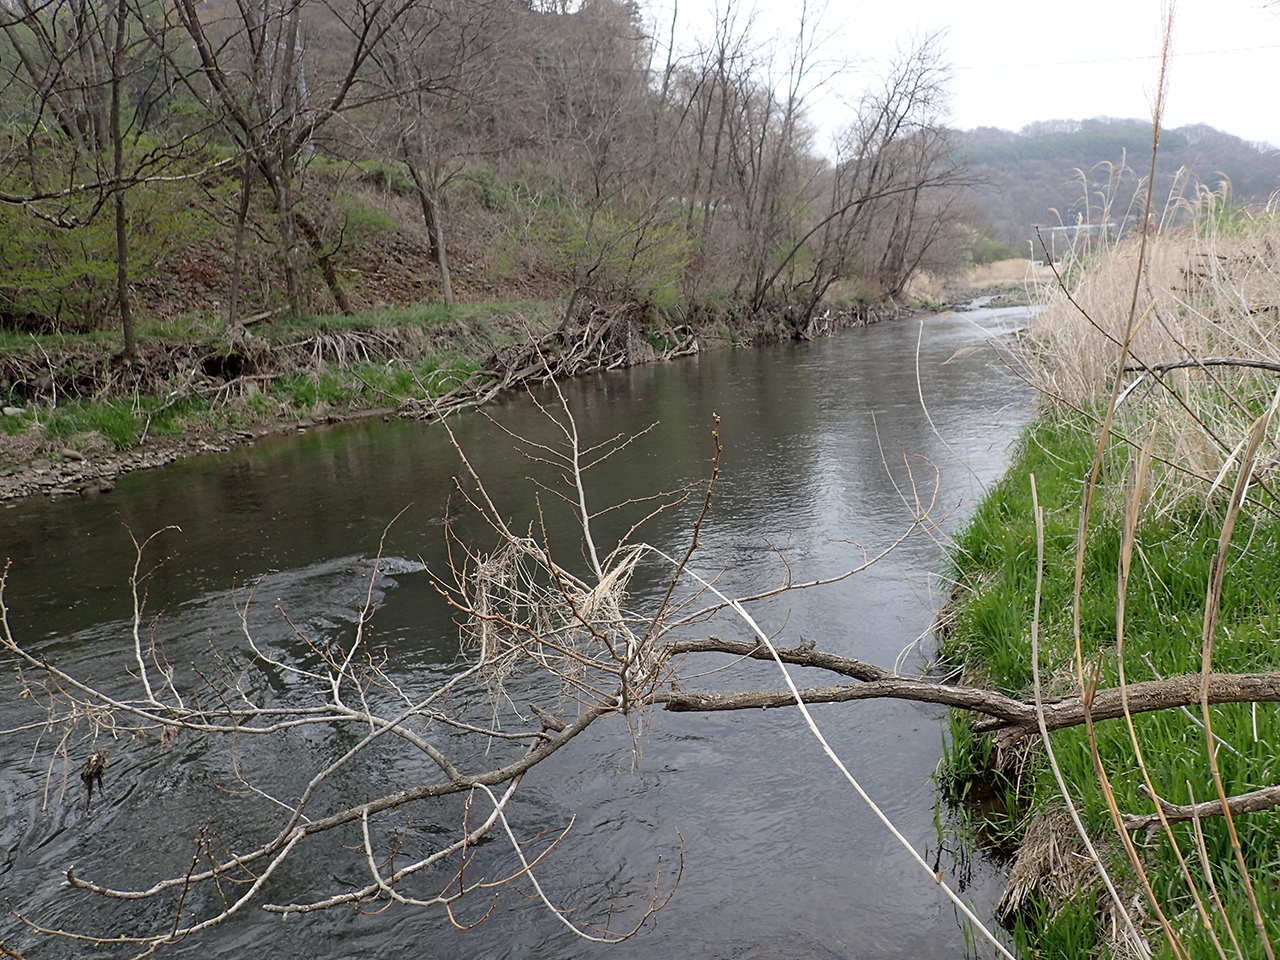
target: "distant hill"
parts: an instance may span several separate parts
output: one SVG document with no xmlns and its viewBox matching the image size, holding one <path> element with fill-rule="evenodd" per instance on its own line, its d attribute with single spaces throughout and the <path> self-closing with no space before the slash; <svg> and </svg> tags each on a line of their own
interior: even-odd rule
<svg viewBox="0 0 1280 960">
<path fill-rule="evenodd" d="M 1112 220 L 1124 216 L 1150 163 L 1151 127 L 1147 120 L 1101 118 L 1081 121 L 1055 120 L 1033 123 L 1016 133 L 989 127 L 958 133 L 959 153 L 979 183 L 968 191 L 977 226 L 993 239 L 1017 245 L 1025 244 L 1035 225 L 1050 226 L 1097 220 L 1109 179 L 1113 181 Z M 1226 179 L 1236 201 L 1263 204 L 1280 188 L 1280 148 L 1264 143 L 1249 142 L 1201 123 L 1162 131 L 1157 165 L 1156 202 L 1164 206 L 1180 170 L 1190 177 L 1181 193 L 1192 197 L 1198 184 L 1217 190 Z M 1088 204 L 1080 171 L 1088 177 Z"/>
</svg>

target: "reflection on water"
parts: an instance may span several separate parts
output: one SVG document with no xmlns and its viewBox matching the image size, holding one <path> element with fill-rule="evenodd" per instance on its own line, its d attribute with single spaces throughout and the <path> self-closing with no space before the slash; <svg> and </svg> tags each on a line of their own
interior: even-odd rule
<svg viewBox="0 0 1280 960">
<path fill-rule="evenodd" d="M 436 915 L 395 909 L 375 915 L 341 912 L 282 923 L 251 912 L 171 953 L 205 957 L 947 957 L 962 954 L 965 940 L 949 906 L 836 776 L 792 711 L 762 715 L 656 715 L 634 771 L 630 736 L 620 723 L 598 724 L 527 779 L 511 819 L 525 837 L 575 824 L 543 871 L 549 894 L 589 919 L 644 906 L 660 856 L 666 877 L 683 844 L 684 879 L 653 933 L 611 949 L 573 940 L 533 902 L 506 889 L 485 924 L 463 934 Z M 110 497 L 87 502 L 27 503 L 0 513 L 0 551 L 14 561 L 6 596 L 15 633 L 74 669 L 124 689 L 134 534 L 178 525 L 160 536 L 149 604 L 167 657 L 197 687 L 188 665 L 216 646 L 233 672 L 246 661 L 234 605 L 255 590 L 249 617 L 257 640 L 285 659 L 306 657 L 305 643 L 349 637 L 368 587 L 370 560 L 386 530 L 373 631 L 396 682 L 428 689 L 459 654 L 456 624 L 422 566 L 443 570 L 443 515 L 463 537 L 484 543 L 486 532 L 457 508 L 458 461 L 438 426 L 396 422 L 316 431 L 123 479 Z M 723 474 L 695 563 L 729 592 L 757 592 L 789 575 L 800 581 L 845 570 L 893 542 L 911 517 L 902 500 L 937 486 L 936 514 L 953 530 L 1003 466 L 1006 447 L 1029 412 L 1029 396 L 986 346 L 988 335 L 1025 318 L 1019 311 L 982 310 L 852 331 L 836 339 L 756 351 L 729 351 L 572 382 L 565 392 L 588 444 L 654 427 L 587 477 L 596 504 L 622 502 L 706 478 L 711 455 L 710 416 L 722 416 Z M 105 800 L 86 817 L 77 778 L 24 735 L 0 743 L 0 889 L 35 915 L 64 925 L 129 926 L 145 915 L 59 890 L 60 871 L 73 861 L 96 879 L 138 885 L 186 866 L 194 832 L 207 823 L 230 843 L 269 835 L 277 820 L 269 802 L 230 796 L 231 759 L 192 736 L 167 749 L 138 741 L 114 744 Z M 940 546 L 918 537 L 869 570 L 837 585 L 754 604 L 753 614 L 786 644 L 808 636 L 827 649 L 889 665 L 926 630 L 939 598 Z M 943 724 L 936 708 L 871 701 L 814 710 L 838 753 L 919 848 L 937 847 L 931 772 L 940 754 Z M 534 404 L 519 398 L 458 421 L 457 435 L 506 516 L 530 523 L 539 502 L 526 478 L 547 470 L 515 453 L 505 430 L 549 442 L 554 435 Z M 350 747 L 350 731 L 293 733 L 276 748 L 244 744 L 236 761 L 265 787 L 295 796 L 311 769 Z M 325 841 L 275 881 L 271 896 L 281 900 L 366 882 L 341 835 Z M 344 789 L 391 790 L 420 774 L 401 755 L 372 751 Z M 394 823 L 410 846 L 441 844 L 459 812 L 457 803 L 408 811 Z M 644 537 L 671 552 L 682 548 L 694 503 L 655 517 Z M 540 498 L 550 537 L 571 560 L 580 548 L 552 498 Z M 694 682 L 699 687 L 778 683 L 762 664 Z M 267 672 L 246 681 L 249 697 L 287 700 L 293 677 Z M 0 729 L 38 718 L 38 703 L 0 699 Z M 988 908 L 1000 879 L 979 865 L 967 893 Z M 639 506 L 600 517 L 601 535 L 621 533 L 644 511 Z M 476 868 L 507 869 L 499 843 L 478 850 Z M 460 921 L 483 915 L 488 901 L 463 907 Z M 44 944 L 39 956 L 76 955 L 76 950 Z M 154 921 L 173 904 L 142 907 Z"/>
</svg>

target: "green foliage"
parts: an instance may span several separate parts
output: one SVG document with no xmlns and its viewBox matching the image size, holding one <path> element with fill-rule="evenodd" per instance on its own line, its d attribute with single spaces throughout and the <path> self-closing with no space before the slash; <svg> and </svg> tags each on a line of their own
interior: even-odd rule
<svg viewBox="0 0 1280 960">
<path fill-rule="evenodd" d="M 86 225 L 67 230 L 36 218 L 19 206 L 0 205 L 0 325 L 32 315 L 52 320 L 56 328 L 92 329 L 104 321 L 114 274 L 114 229 L 105 217 L 94 218 Z M 73 205 L 90 212 L 86 203 Z"/>
<path fill-rule="evenodd" d="M 878 302 L 878 292 L 870 282 L 864 279 L 856 278 L 849 278 L 836 283 L 827 296 L 827 300 L 834 308 L 843 309 L 860 310 Z"/>
<path fill-rule="evenodd" d="M 1085 418 L 1056 417 L 1039 420 L 1025 436 L 1014 465 L 987 498 L 957 542 L 956 581 L 976 591 L 960 608 L 943 654 L 1002 691 L 1019 696 L 1031 695 L 1030 631 L 1036 572 L 1036 542 L 1029 477 L 1034 474 L 1045 517 L 1044 585 L 1041 600 L 1041 670 L 1046 696 L 1066 693 L 1076 685 L 1072 614 L 1076 530 L 1082 481 L 1089 471 L 1094 441 Z M 1198 672 L 1205 589 L 1219 534 L 1208 514 L 1189 512 L 1142 518 L 1125 605 L 1124 671 L 1128 683 Z M 1214 662 L 1215 671 L 1245 673 L 1280 669 L 1280 593 L 1280 521 L 1267 514 L 1241 518 L 1228 558 Z M 1081 627 L 1086 670 L 1098 669 L 1102 686 L 1117 685 L 1116 621 L 1118 520 L 1101 496 L 1084 557 Z M 1176 710 L 1134 716 L 1145 762 L 1162 796 L 1174 803 L 1202 800 L 1214 796 L 1202 729 Z M 1217 753 L 1227 793 L 1244 793 L 1280 777 L 1280 708 L 1273 704 L 1229 704 L 1213 708 L 1213 729 L 1230 747 Z M 1112 830 L 1095 774 L 1084 727 L 1055 732 L 1052 741 L 1065 779 L 1090 829 L 1104 836 Z M 1097 724 L 1098 745 L 1122 811 L 1138 813 L 1150 810 L 1126 726 L 1120 720 Z M 1255 884 L 1271 889 L 1280 877 L 1280 833 L 1269 818 L 1241 818 L 1240 827 Z M 1209 855 L 1234 922 L 1248 929 L 1248 910 L 1240 884 L 1230 882 L 1232 852 L 1223 819 L 1203 820 Z M 1075 956 L 1093 942 L 1086 923 L 1040 916 L 1034 923 L 1043 955 Z M 1167 909 L 1192 915 L 1178 869 L 1168 844 L 1157 840 L 1148 860 L 1155 888 L 1168 891 Z M 983 746 L 960 726 L 949 753 L 950 779 L 961 782 L 984 762 Z M 1022 804 L 1055 803 L 1059 790 L 1045 763 L 1024 773 Z M 1110 451 L 1105 475 L 1120 476 L 1128 451 Z M 1194 850 L 1189 826 L 1177 828 L 1184 852 Z M 1048 945 L 1060 936 L 1064 947 Z"/>
<path fill-rule="evenodd" d="M 513 200 L 512 187 L 506 182 L 499 180 L 489 168 L 478 168 L 468 172 L 464 181 L 470 184 L 478 196 L 483 208 L 492 211 L 502 211 L 507 209 Z"/>
<path fill-rule="evenodd" d="M 358 169 L 360 181 L 380 189 L 388 190 L 395 194 L 408 196 L 416 194 L 416 187 L 409 172 L 403 163 L 391 160 L 372 159 L 356 161 L 354 165 Z"/>
<path fill-rule="evenodd" d="M 559 211 L 560 216 L 541 225 L 543 242 L 552 252 L 553 262 L 584 287 L 611 296 L 619 296 L 650 303 L 661 308 L 672 308 L 678 300 L 681 283 L 689 258 L 690 246 L 682 225 L 677 221 L 660 222 L 644 219 L 632 219 L 605 209 L 591 210 L 569 205 Z"/>
<path fill-rule="evenodd" d="M 86 401 L 61 405 L 43 414 L 34 414 L 46 436 L 73 445 L 75 440 L 85 434 L 96 434 L 106 438 L 116 450 L 126 450 L 133 446 L 147 433 L 167 433 L 180 432 L 185 418 L 198 410 L 207 409 L 207 404 L 202 400 L 193 398 L 175 403 L 167 403 L 157 397 L 99 401 Z"/>
<path fill-rule="evenodd" d="M 507 281 L 531 275 L 553 275 L 598 294 L 647 302 L 665 310 L 676 306 L 692 248 L 676 207 L 660 215 L 648 210 L 635 215 L 617 206 L 574 195 L 544 170 L 527 170 L 508 178 L 500 178 L 485 167 L 468 172 L 459 199 L 470 196 L 486 210 L 501 214 L 509 228 L 491 240 L 488 253 L 489 273 L 495 280 Z"/>
<path fill-rule="evenodd" d="M 1221 183 L 1217 189 L 1201 188 L 1194 199 L 1189 202 L 1193 209 L 1192 222 L 1197 235 L 1205 239 L 1219 239 L 1243 234 L 1247 229 L 1251 216 L 1248 204 L 1237 200 L 1233 195 L 1230 181 Z"/>
<path fill-rule="evenodd" d="M 987 264 L 1003 260 L 1024 257 L 1027 252 L 1025 246 L 1018 245 L 993 239 L 985 234 L 974 231 L 967 255 L 969 262 L 975 265 Z"/>
<path fill-rule="evenodd" d="M 0 204 L 0 327 L 33 317 L 58 330 L 89 331 L 113 322 L 116 247 L 114 218 L 105 197 L 90 195 L 70 198 L 58 213 L 66 227 L 38 217 L 22 206 Z M 176 249 L 212 235 L 217 227 L 204 210 L 208 203 L 193 182 L 139 183 L 127 190 L 131 269 L 134 283 L 159 276 L 165 259 Z M 40 149 L 35 163 L 51 172 L 68 167 L 67 145 L 48 140 Z M 12 167 L 0 185 L 19 194 L 32 187 L 21 167 Z M 145 142 L 132 145 L 131 153 L 140 154 L 155 145 Z"/>
<path fill-rule="evenodd" d="M 334 202 L 337 212 L 342 219 L 344 232 L 348 240 L 353 241 L 364 239 L 381 234 L 387 234 L 396 232 L 396 223 L 384 210 L 365 201 L 350 193 L 343 193 L 336 197 Z"/>
</svg>

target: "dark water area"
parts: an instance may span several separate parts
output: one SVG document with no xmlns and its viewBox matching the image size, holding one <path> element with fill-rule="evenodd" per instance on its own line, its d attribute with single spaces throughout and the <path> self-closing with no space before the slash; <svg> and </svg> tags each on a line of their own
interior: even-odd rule
<svg viewBox="0 0 1280 960">
<path fill-rule="evenodd" d="M 195 958 L 290 957 L 942 958 L 964 956 L 967 936 L 947 901 L 845 784 L 793 709 L 735 714 L 654 714 L 635 768 L 631 735 L 620 720 L 603 720 L 528 776 L 509 816 L 521 837 L 572 829 L 538 869 L 548 895 L 584 922 L 605 923 L 612 903 L 619 925 L 644 909 L 661 863 L 663 893 L 683 847 L 684 877 L 650 933 L 612 948 L 576 939 L 536 901 L 504 887 L 483 924 L 461 932 L 440 912 L 395 907 L 373 915 L 340 910 L 282 921 L 252 908 L 166 953 Z M 34 650 L 131 697 L 133 542 L 165 527 L 148 552 L 148 622 L 171 662 L 184 666 L 219 650 L 231 665 L 243 662 L 245 645 L 235 607 L 254 592 L 249 621 L 257 641 L 285 658 L 305 658 L 307 643 L 352 635 L 380 539 L 387 573 L 375 580 L 372 637 L 396 682 L 429 684 L 456 669 L 458 625 L 421 566 L 444 570 L 444 514 L 463 538 L 482 545 L 488 532 L 458 507 L 459 460 L 440 427 L 394 421 L 318 430 L 123 478 L 112 495 L 95 501 L 31 502 L 0 511 L 0 555 L 12 561 L 5 597 L 14 634 Z M 587 445 L 654 427 L 586 475 L 596 505 L 633 500 L 708 476 L 713 412 L 721 416 L 722 475 L 693 565 L 733 595 L 844 571 L 895 542 L 911 519 L 903 497 L 933 496 L 942 531 L 954 531 L 1006 465 L 1008 446 L 1032 412 L 1030 395 L 991 350 L 990 340 L 1025 320 L 1025 310 L 979 310 L 852 330 L 837 338 L 760 350 L 728 351 L 577 380 L 563 389 Z M 173 904 L 117 904 L 59 888 L 67 865 L 96 880 L 137 887 L 187 868 L 194 834 L 206 824 L 229 844 L 272 836 L 281 814 L 268 799 L 229 793 L 227 759 L 193 736 L 170 745 L 110 738 L 110 716 L 83 719 L 67 747 L 75 766 L 53 762 L 57 735 L 9 731 L 0 741 L 0 892 L 17 907 L 50 925 L 106 932 L 164 914 Z M 867 571 L 836 584 L 751 604 L 751 613 L 786 646 L 808 637 L 833 652 L 918 670 L 928 656 L 930 620 L 946 593 L 943 537 L 914 537 Z M 932 863 L 940 846 L 932 773 L 942 752 L 946 715 L 935 707 L 874 701 L 814 708 L 829 741 L 869 792 Z M 551 541 L 575 563 L 581 547 L 562 509 L 528 482 L 547 471 L 515 450 L 507 432 L 553 443 L 555 431 L 527 397 L 458 419 L 456 435 L 499 508 L 523 530 L 541 503 Z M 240 768 L 286 798 L 350 742 L 350 733 L 313 731 L 280 745 L 238 744 Z M 346 835 L 317 843 L 272 882 L 275 901 L 321 896 L 369 881 Z M 372 751 L 325 808 L 416 783 L 414 764 L 403 755 Z M 989 914 L 1003 880 L 999 867 L 975 859 L 956 864 L 944 848 L 939 862 L 983 916 Z M 410 843 L 454 836 L 460 800 L 391 817 Z M 1 654 L 0 730 L 39 720 L 38 704 L 19 698 L 15 659 Z M 697 505 L 691 501 L 654 519 L 642 537 L 673 555 L 683 549 Z M 687 682 L 689 689 L 780 688 L 776 672 L 757 663 Z M 92 748 L 112 744 L 105 797 L 86 815 L 77 766 Z M 84 946 L 37 939 L 6 917 L 0 939 L 34 957 L 84 956 Z M 599 540 L 623 532 L 642 507 L 600 517 Z M 505 869 L 497 841 L 478 850 L 476 869 Z M 477 920 L 491 904 L 482 896 L 458 908 L 459 922 Z M 648 571 L 633 586 L 639 600 L 662 587 L 660 574 Z M 290 678 L 264 676 L 255 695 L 281 695 Z M 719 633 L 746 638 L 742 626 L 722 621 Z M 93 956 L 129 955 L 106 947 Z"/>
</svg>

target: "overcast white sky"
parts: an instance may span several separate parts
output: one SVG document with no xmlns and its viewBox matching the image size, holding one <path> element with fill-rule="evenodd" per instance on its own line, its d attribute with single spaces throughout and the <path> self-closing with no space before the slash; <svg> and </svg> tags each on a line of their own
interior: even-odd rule
<svg viewBox="0 0 1280 960">
<path fill-rule="evenodd" d="M 1015 130 L 1035 120 L 1105 116 L 1148 118 L 1155 82 L 1161 8 L 1159 0 L 852 0 L 829 0 L 823 21 L 834 36 L 825 49 L 829 57 L 847 57 L 858 67 L 838 85 L 847 94 L 874 78 L 874 68 L 914 34 L 944 28 L 953 71 L 952 122 L 957 127 L 995 126 Z M 1181 0 L 1176 7 L 1166 128 L 1201 122 L 1246 139 L 1280 144 L 1280 0 Z M 740 5 L 756 8 L 761 31 L 781 39 L 793 35 L 801 0 L 733 0 Z M 679 20 L 684 41 L 706 31 L 716 0 L 680 0 Z M 839 106 L 832 97 L 816 101 L 813 118 L 826 130 L 839 126 Z M 662 9 L 659 0 L 652 0 L 651 13 Z"/>
</svg>

